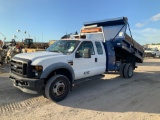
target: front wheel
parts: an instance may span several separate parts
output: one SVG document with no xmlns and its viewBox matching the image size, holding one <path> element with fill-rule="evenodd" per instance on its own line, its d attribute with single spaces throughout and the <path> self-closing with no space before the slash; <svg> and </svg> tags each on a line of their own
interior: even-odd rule
<svg viewBox="0 0 160 120">
<path fill-rule="evenodd" d="M 56 75 L 52 77 L 51 77 L 47 83 L 45 87 L 45 94 L 47 98 L 53 101 L 57 102 L 62 100 L 68 95 L 70 88 L 70 83 L 68 78 L 62 75 Z"/>
</svg>

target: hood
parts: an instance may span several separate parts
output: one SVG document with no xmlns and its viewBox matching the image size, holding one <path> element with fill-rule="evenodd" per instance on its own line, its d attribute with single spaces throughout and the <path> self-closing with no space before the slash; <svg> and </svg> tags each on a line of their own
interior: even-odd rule
<svg viewBox="0 0 160 120">
<path fill-rule="evenodd" d="M 51 57 L 56 56 L 62 56 L 63 54 L 62 53 L 58 53 L 54 52 L 42 51 L 44 52 L 36 52 L 24 53 L 18 54 L 14 56 L 17 57 L 31 60 L 34 61 L 32 60 L 38 59 L 44 57 L 42 58 L 49 57 L 53 56 Z"/>
</svg>

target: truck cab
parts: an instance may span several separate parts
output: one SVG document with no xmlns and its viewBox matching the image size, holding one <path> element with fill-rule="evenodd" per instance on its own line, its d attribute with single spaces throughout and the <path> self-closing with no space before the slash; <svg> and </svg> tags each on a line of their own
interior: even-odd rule
<svg viewBox="0 0 160 120">
<path fill-rule="evenodd" d="M 70 64 L 73 69 L 75 76 L 75 80 L 95 75 L 104 73 L 106 68 L 105 65 L 106 58 L 105 53 L 105 51 L 102 42 L 95 40 L 95 41 L 79 39 L 80 40 L 70 40 L 66 39 L 68 40 L 60 40 L 47 49 L 47 51 L 51 52 L 55 52 L 63 54 L 64 56 L 63 60 L 60 62 L 64 62 L 65 59 L 65 63 Z M 58 58 L 58 60 L 57 63 L 59 60 Z"/>
</svg>

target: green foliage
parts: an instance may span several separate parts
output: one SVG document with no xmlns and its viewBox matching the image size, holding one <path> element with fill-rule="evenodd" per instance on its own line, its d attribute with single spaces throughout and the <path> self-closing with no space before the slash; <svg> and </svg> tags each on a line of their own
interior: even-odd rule
<svg viewBox="0 0 160 120">
<path fill-rule="evenodd" d="M 153 45 L 160 45 L 160 43 L 151 43 L 152 46 Z M 150 44 L 144 44 L 146 45 L 150 45 Z"/>
</svg>

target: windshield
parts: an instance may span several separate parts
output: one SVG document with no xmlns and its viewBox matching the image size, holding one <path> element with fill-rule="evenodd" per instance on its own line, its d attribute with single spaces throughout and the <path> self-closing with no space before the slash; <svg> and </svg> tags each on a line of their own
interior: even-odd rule
<svg viewBox="0 0 160 120">
<path fill-rule="evenodd" d="M 24 44 L 32 44 L 33 43 L 33 39 L 25 39 L 24 42 Z"/>
<path fill-rule="evenodd" d="M 73 53 L 74 49 L 76 48 L 80 41 L 76 40 L 59 40 L 53 44 L 49 47 L 48 46 L 47 51 L 52 52 L 59 52 L 65 54 L 69 53 Z"/>
<path fill-rule="evenodd" d="M 151 50 L 151 48 L 145 48 L 145 50 Z"/>
<path fill-rule="evenodd" d="M 151 48 L 152 51 L 157 51 L 157 49 L 155 48 Z"/>
</svg>

